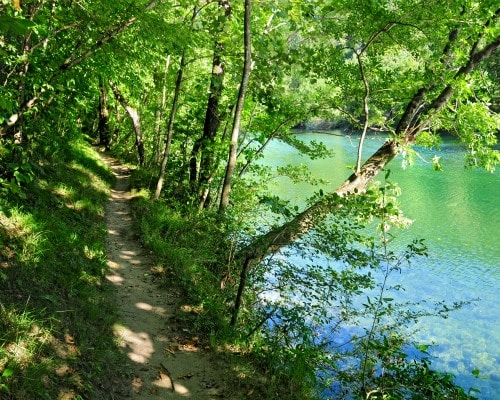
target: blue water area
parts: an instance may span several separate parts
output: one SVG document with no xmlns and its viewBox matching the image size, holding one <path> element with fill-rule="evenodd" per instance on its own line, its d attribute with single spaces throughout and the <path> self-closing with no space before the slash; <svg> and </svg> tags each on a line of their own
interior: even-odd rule
<svg viewBox="0 0 500 400">
<path fill-rule="evenodd" d="M 423 238 L 429 249 L 429 257 L 421 258 L 402 274 L 391 278 L 405 286 L 404 299 L 411 301 L 426 299 L 454 302 L 477 300 L 457 311 L 451 313 L 447 319 L 429 318 L 420 321 L 415 336 L 416 341 L 435 345 L 431 351 L 434 367 L 455 374 L 457 383 L 467 389 L 473 387 L 481 390 L 480 399 L 500 399 L 500 325 L 498 308 L 500 283 L 500 172 L 493 173 L 465 168 L 464 148 L 452 139 L 445 139 L 440 151 L 419 149 L 413 165 L 403 169 L 402 157 L 395 159 L 388 167 L 391 171 L 389 179 L 398 183 L 402 191 L 399 201 L 406 216 L 414 221 L 410 228 L 396 232 L 397 240 L 403 246 L 415 238 Z M 335 131 L 335 134 L 311 133 L 297 135 L 305 142 L 321 141 L 336 154 L 330 159 L 315 160 L 299 155 L 296 149 L 277 141 L 266 149 L 264 163 L 272 167 L 306 163 L 314 175 L 330 182 L 321 188 L 325 191 L 334 189 L 350 175 L 347 165 L 354 165 L 359 137 L 348 137 Z M 308 184 L 294 184 L 287 178 L 276 179 L 273 192 L 304 208 L 306 197 L 319 189 Z M 365 159 L 383 143 L 384 137 L 366 140 L 364 152 Z M 439 156 L 443 171 L 433 171 L 431 160 L 435 155 Z M 478 379 L 471 374 L 474 369 L 481 371 Z"/>
</svg>

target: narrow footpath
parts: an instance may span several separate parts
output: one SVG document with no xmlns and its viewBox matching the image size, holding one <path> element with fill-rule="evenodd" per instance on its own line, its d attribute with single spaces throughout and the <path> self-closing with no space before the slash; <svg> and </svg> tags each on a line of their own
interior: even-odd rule
<svg viewBox="0 0 500 400">
<path fill-rule="evenodd" d="M 177 293 L 157 287 L 151 272 L 154 265 L 147 252 L 138 241 L 134 233 L 130 204 L 132 196 L 129 190 L 129 170 L 108 155 L 101 155 L 117 177 L 106 211 L 106 224 L 108 232 L 106 244 L 109 270 L 107 278 L 116 288 L 116 297 L 119 317 L 114 327 L 114 333 L 120 346 L 131 361 L 132 371 L 127 376 L 127 386 L 119 390 L 120 398 L 147 399 L 187 399 L 200 400 L 240 398 L 223 386 L 224 367 L 219 366 L 215 367 L 214 361 L 194 344 L 184 340 L 191 334 L 185 327 L 180 333 L 175 331 L 180 329 L 170 322 L 181 302 Z M 122 366 L 128 371 L 129 366 Z"/>
</svg>

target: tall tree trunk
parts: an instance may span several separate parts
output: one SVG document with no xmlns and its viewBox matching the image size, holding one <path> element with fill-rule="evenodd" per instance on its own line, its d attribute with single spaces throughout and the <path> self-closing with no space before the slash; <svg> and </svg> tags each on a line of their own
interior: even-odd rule
<svg viewBox="0 0 500 400">
<path fill-rule="evenodd" d="M 160 168 L 159 178 L 158 179 L 154 196 L 154 200 L 156 200 L 160 197 L 161 191 L 163 187 L 164 179 L 166 168 L 168 161 L 171 143 L 173 135 L 173 130 L 175 118 L 177 111 L 179 100 L 180 93 L 182 85 L 183 74 L 185 66 L 185 52 L 183 52 L 181 59 L 180 66 L 178 71 L 172 104 L 168 123 L 167 132 L 163 154 L 162 162 Z"/>
<path fill-rule="evenodd" d="M 367 77 L 366 77 L 362 60 L 362 54 L 355 52 L 359 68 L 359 69 L 365 92 L 363 98 L 363 108 L 364 120 L 363 127 L 358 146 L 356 166 L 356 172 L 359 173 L 361 169 L 362 157 L 364 143 L 367 133 L 369 126 L 369 103 L 370 89 Z"/>
<path fill-rule="evenodd" d="M 161 127 L 165 109 L 166 105 L 166 88 L 167 76 L 170 64 L 170 60 L 171 56 L 169 54 L 166 58 L 164 72 L 162 82 L 162 88 L 161 101 L 156 112 L 155 119 L 155 144 L 153 154 L 153 162 L 155 165 L 159 163 L 161 155 Z"/>
<path fill-rule="evenodd" d="M 223 90 L 225 67 L 222 58 L 224 51 L 224 46 L 217 37 L 214 46 L 211 78 L 209 92 L 202 136 L 195 142 L 191 153 L 190 166 L 190 182 L 193 194 L 197 196 L 198 201 L 200 204 L 205 196 L 205 191 L 209 185 L 214 166 L 217 160 L 216 153 L 213 148 L 220 123 L 221 118 L 220 111 L 220 100 Z M 224 9 L 224 18 L 217 33 L 218 37 L 223 32 L 225 24 L 229 19 L 231 15 L 231 8 L 228 0 L 218 0 L 219 6 Z"/>
<path fill-rule="evenodd" d="M 177 75 L 172 104 L 168 123 L 164 149 L 163 150 L 163 155 L 158 179 L 154 196 L 154 200 L 157 200 L 160 196 L 163 186 L 165 174 L 169 156 L 171 143 L 173 135 L 174 125 L 177 112 L 182 84 L 184 70 L 186 66 L 186 49 L 184 49 L 181 57 L 179 69 Z M 194 6 L 191 18 L 191 27 L 198 13 L 199 9 Z"/>
<path fill-rule="evenodd" d="M 221 195 L 221 199 L 219 208 L 219 212 L 223 212 L 229 203 L 229 196 L 231 188 L 231 183 L 236 165 L 239 134 L 241 122 L 241 118 L 245 101 L 245 97 L 250 77 L 252 66 L 251 39 L 251 0 L 245 0 L 244 27 L 244 62 L 241 81 L 235 110 L 233 126 L 230 142 L 229 152 L 225 176 Z"/>
<path fill-rule="evenodd" d="M 190 182 L 194 193 L 200 196 L 208 182 L 213 161 L 214 155 L 212 145 L 214 144 L 216 135 L 220 124 L 219 103 L 221 95 L 222 95 L 225 67 L 221 60 L 222 44 L 216 43 L 216 49 L 213 56 L 212 71 L 209 93 L 204 123 L 202 136 L 195 141 L 191 154 L 190 165 Z"/>
<path fill-rule="evenodd" d="M 394 22 L 390 22 L 381 29 L 374 33 L 358 53 L 357 49 L 353 49 L 358 65 L 361 81 L 363 82 L 364 94 L 362 102 L 363 106 L 363 116 L 364 118 L 363 127 L 358 146 L 356 166 L 356 173 L 359 173 L 361 168 L 364 141 L 366 137 L 369 126 L 369 112 L 370 114 L 369 106 L 370 88 L 367 76 L 366 75 L 362 59 L 363 55 L 371 44 L 383 33 L 387 32 L 394 26 Z"/>
<path fill-rule="evenodd" d="M 136 140 L 136 145 L 138 153 L 139 163 L 141 166 L 144 165 L 145 156 L 144 153 L 144 146 L 141 129 L 140 116 L 138 111 L 134 107 L 130 106 L 126 100 L 121 93 L 118 87 L 114 83 L 110 82 L 110 85 L 116 98 L 118 101 L 126 111 L 132 121 Z"/>
</svg>

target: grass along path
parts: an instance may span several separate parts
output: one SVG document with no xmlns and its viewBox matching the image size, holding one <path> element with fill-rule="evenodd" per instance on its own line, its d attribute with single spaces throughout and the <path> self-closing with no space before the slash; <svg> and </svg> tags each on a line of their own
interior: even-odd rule
<svg viewBox="0 0 500 400">
<path fill-rule="evenodd" d="M 116 182 L 106 209 L 106 224 L 108 232 L 106 244 L 109 271 L 107 278 L 116 288 L 118 311 L 118 318 L 114 326 L 114 332 L 118 339 L 120 346 L 132 362 L 134 369 L 122 394 L 139 400 L 150 399 L 189 398 L 199 400 L 221 398 L 233 398 L 223 383 L 223 368 L 215 367 L 215 361 L 210 359 L 197 345 L 197 340 L 186 327 L 182 329 L 174 323 L 176 311 L 181 304 L 178 293 L 160 288 L 154 281 L 154 264 L 145 250 L 138 241 L 134 232 L 130 206 L 132 195 L 129 189 L 129 170 L 109 156 L 103 155 L 105 162 L 109 165 L 116 177 Z"/>
</svg>

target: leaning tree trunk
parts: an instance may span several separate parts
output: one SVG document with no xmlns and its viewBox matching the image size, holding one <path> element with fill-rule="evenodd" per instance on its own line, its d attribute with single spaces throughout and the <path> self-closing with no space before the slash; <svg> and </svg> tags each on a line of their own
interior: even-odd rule
<svg viewBox="0 0 500 400">
<path fill-rule="evenodd" d="M 144 146 L 141 129 L 140 117 L 139 113 L 137 109 L 129 105 L 128 103 L 121 93 L 118 87 L 110 81 L 110 85 L 116 98 L 118 101 L 126 111 L 131 119 L 133 124 L 133 129 L 135 134 L 136 142 L 136 146 L 138 151 L 139 165 L 144 165 L 145 156 L 144 155 Z"/>
<path fill-rule="evenodd" d="M 236 262 L 242 266 L 239 286 L 231 323 L 234 327 L 236 323 L 246 278 L 249 270 L 267 256 L 278 252 L 307 233 L 321 221 L 336 211 L 334 206 L 336 199 L 352 194 L 362 193 L 374 178 L 391 160 L 395 158 L 404 147 L 413 143 L 420 132 L 426 128 L 431 119 L 447 104 L 454 92 L 454 84 L 474 70 L 482 60 L 488 57 L 500 47 L 500 37 L 495 38 L 480 50 L 480 44 L 483 38 L 481 34 L 475 42 L 471 43 L 467 62 L 456 71 L 452 82 L 443 87 L 430 99 L 426 97 L 435 87 L 433 82 L 417 91 L 408 104 L 396 128 L 394 136 L 383 144 L 361 167 L 358 172 L 353 173 L 342 185 L 280 227 L 274 229 L 258 238 L 251 244 L 242 250 L 235 258 Z M 500 16 L 500 9 L 493 18 Z M 450 40 L 455 40 L 451 33 Z M 491 23 L 487 21 L 485 28 Z"/>
</svg>

